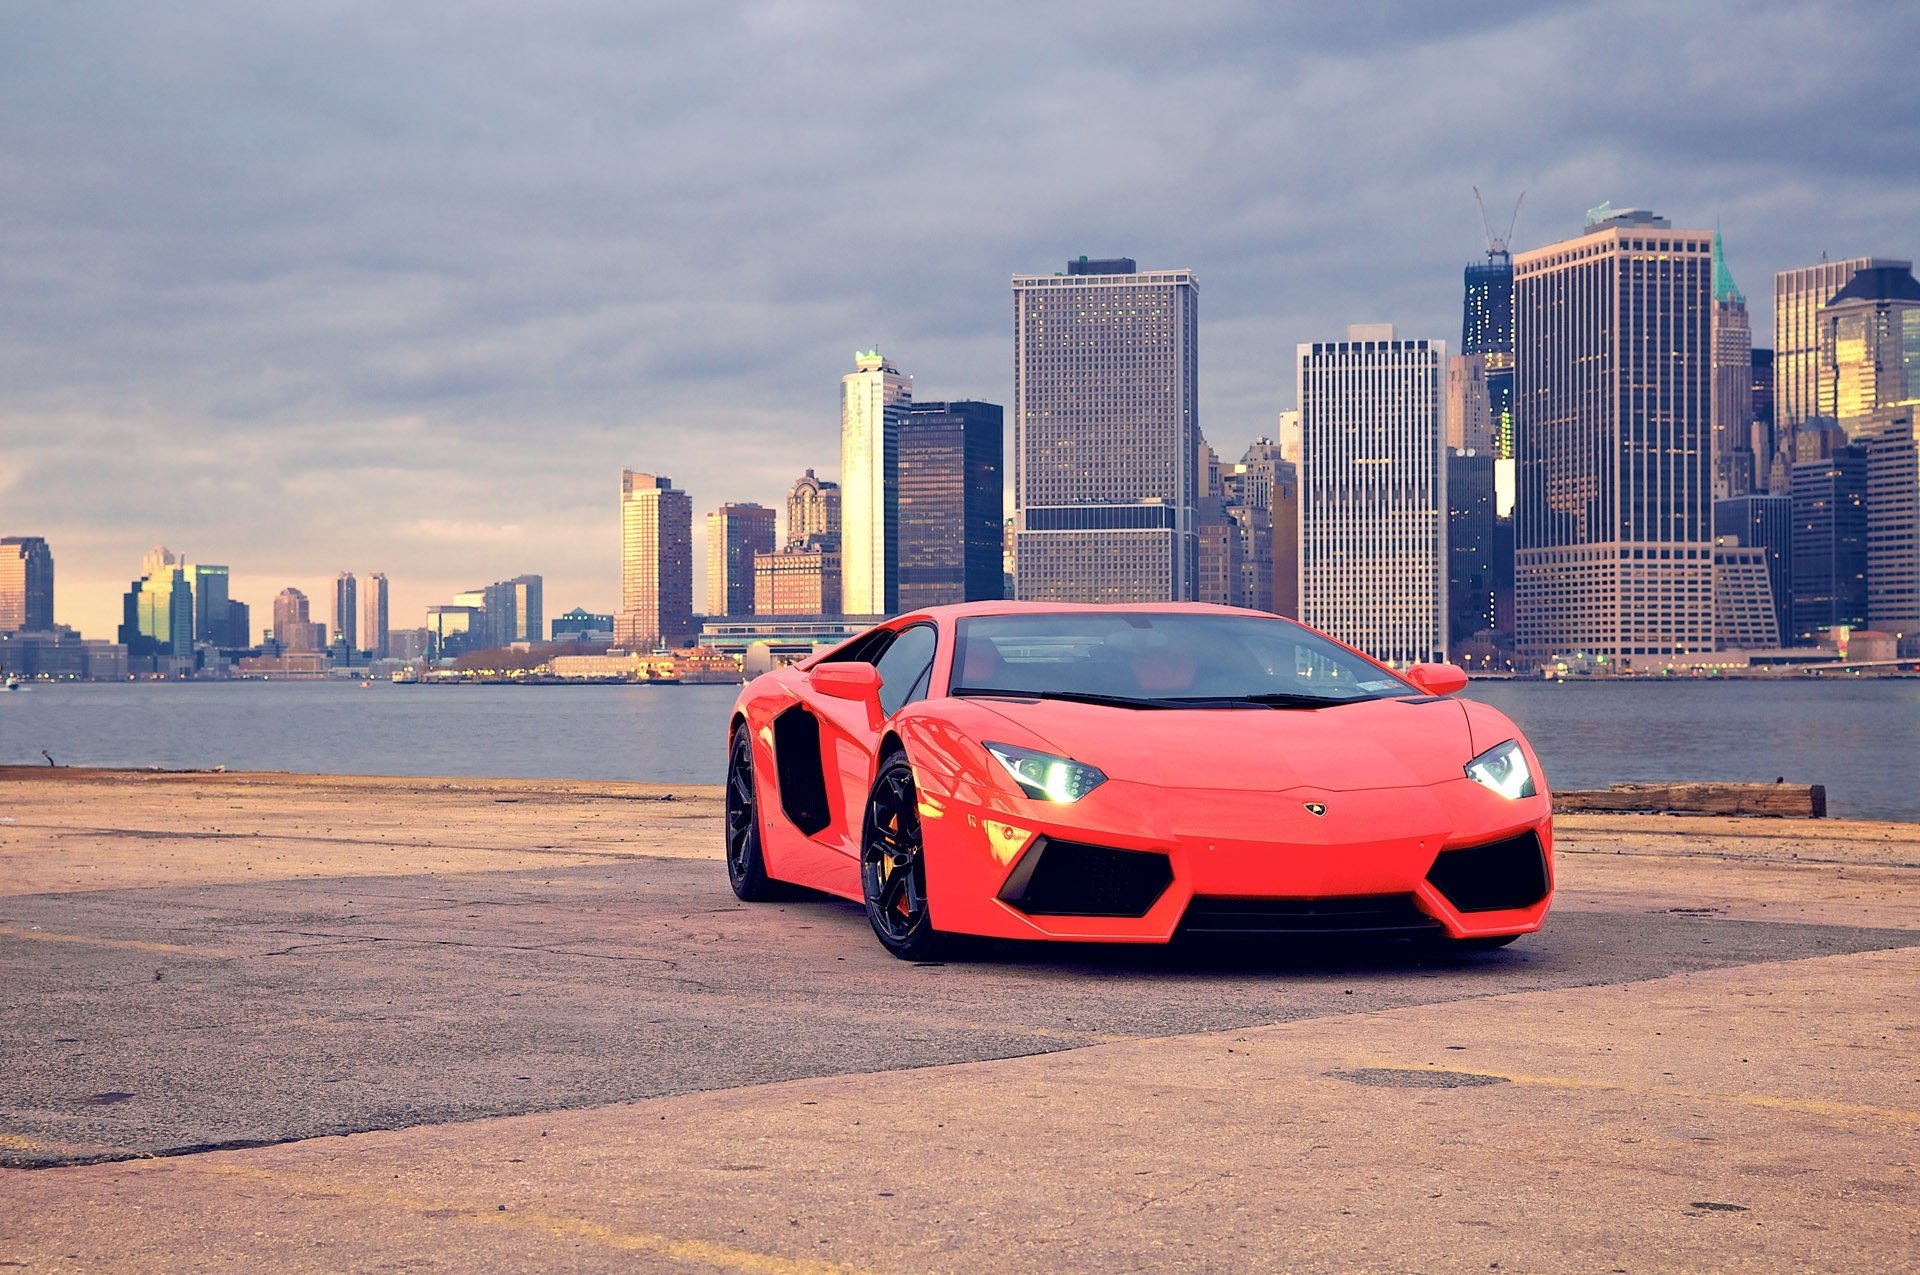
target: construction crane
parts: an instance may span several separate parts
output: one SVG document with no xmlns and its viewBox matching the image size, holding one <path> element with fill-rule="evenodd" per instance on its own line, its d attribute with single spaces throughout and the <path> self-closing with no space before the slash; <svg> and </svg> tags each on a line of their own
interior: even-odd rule
<svg viewBox="0 0 1920 1275">
<path fill-rule="evenodd" d="M 1504 234 L 1496 237 L 1491 230 L 1481 194 L 1476 186 L 1472 188 L 1482 224 L 1489 257 L 1510 255 L 1509 247 L 1520 209 L 1524 199 L 1524 190 L 1516 200 L 1507 230 Z"/>
</svg>

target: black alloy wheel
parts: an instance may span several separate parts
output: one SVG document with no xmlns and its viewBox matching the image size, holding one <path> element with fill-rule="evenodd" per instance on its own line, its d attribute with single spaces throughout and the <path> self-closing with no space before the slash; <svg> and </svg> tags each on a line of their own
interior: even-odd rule
<svg viewBox="0 0 1920 1275">
<path fill-rule="evenodd" d="M 733 733 L 726 787 L 725 808 L 726 857 L 729 880 L 735 895 L 743 901 L 759 901 L 777 897 L 779 888 L 767 875 L 762 854 L 757 795 L 753 769 L 752 741 L 748 728 L 743 723 Z"/>
<path fill-rule="evenodd" d="M 923 844 L 916 788 L 906 753 L 898 750 L 884 758 L 870 796 L 862 843 L 861 879 L 867 914 L 880 943 L 892 954 L 906 960 L 926 960 L 946 952 L 949 936 L 933 929 L 929 918 Z"/>
</svg>

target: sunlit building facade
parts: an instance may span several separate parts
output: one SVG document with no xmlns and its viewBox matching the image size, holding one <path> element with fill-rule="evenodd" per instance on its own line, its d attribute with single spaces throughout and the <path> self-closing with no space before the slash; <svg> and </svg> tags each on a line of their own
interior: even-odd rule
<svg viewBox="0 0 1920 1275">
<path fill-rule="evenodd" d="M 1746 299 L 1736 284 L 1726 262 L 1723 238 L 1717 229 L 1713 237 L 1712 328 L 1712 441 L 1714 460 L 1714 498 L 1720 499 L 1753 491 L 1755 484 L 1755 458 L 1752 452 L 1752 339 Z"/>
<path fill-rule="evenodd" d="M 707 515 L 707 545 L 706 614 L 710 617 L 749 615 L 755 611 L 755 562 L 757 555 L 773 553 L 776 541 L 776 510 L 754 503 L 728 503 Z"/>
<path fill-rule="evenodd" d="M 1648 212 L 1601 209 L 1581 236 L 1516 255 L 1516 646 L 1523 659 L 1581 655 L 1630 667 L 1680 653 L 1713 650 L 1711 364 L 1712 234 L 1679 229 Z"/>
<path fill-rule="evenodd" d="M 193 649 L 194 619 L 192 587 L 187 583 L 185 559 L 158 545 L 144 557 L 142 578 L 133 582 L 123 599 L 123 616 L 118 636 L 132 659 L 141 660 L 191 658 Z"/>
<path fill-rule="evenodd" d="M 302 590 L 289 586 L 277 595 L 274 604 L 273 637 L 283 652 L 302 652 L 323 648 L 324 642 L 315 642 L 315 626 L 311 620 L 309 600 Z"/>
<path fill-rule="evenodd" d="M 0 632 L 24 631 L 49 632 L 54 628 L 54 559 L 46 540 L 38 536 L 11 536 L 0 540 Z"/>
<path fill-rule="evenodd" d="M 692 636 L 692 585 L 691 502 L 688 493 L 673 487 L 670 478 L 627 470 L 622 473 L 621 502 L 622 551 L 621 607 L 616 616 L 616 641 L 631 650 L 643 651 L 684 642 Z"/>
<path fill-rule="evenodd" d="M 362 611 L 362 623 L 359 635 L 362 649 L 373 659 L 389 658 L 390 639 L 389 616 L 389 587 L 387 577 L 382 573 L 373 573 L 367 578 Z"/>
<path fill-rule="evenodd" d="M 898 608 L 898 436 L 912 398 L 912 381 L 876 350 L 856 353 L 856 369 L 842 378 L 841 452 L 841 539 L 843 603 L 859 614 L 893 614 Z"/>
<path fill-rule="evenodd" d="M 1887 266 L 1863 268 L 1819 311 L 1816 350 L 1819 415 L 1836 423 L 1855 441 L 1890 422 L 1890 415 L 1920 405 L 1920 286 L 1909 269 Z"/>
<path fill-rule="evenodd" d="M 840 614 L 842 607 L 841 553 L 816 541 L 755 557 L 755 616 L 815 616 Z"/>
<path fill-rule="evenodd" d="M 1911 261 L 1866 257 L 1858 257 L 1779 272 L 1774 279 L 1774 413 L 1777 433 L 1784 438 L 1794 427 L 1821 414 L 1819 362 L 1820 311 L 1863 270 L 1886 269 L 1911 270 Z"/>
<path fill-rule="evenodd" d="M 1343 341 L 1301 344 L 1297 352 L 1305 463 L 1301 479 L 1301 620 L 1383 660 L 1402 664 L 1447 658 L 1446 478 L 1444 413 L 1445 341 L 1400 338 L 1392 325 L 1352 325 Z"/>
<path fill-rule="evenodd" d="M 230 574 L 228 566 L 211 564 L 190 564 L 183 569 L 192 594 L 194 606 L 193 639 L 196 644 L 225 647 L 231 644 L 231 623 Z"/>
<path fill-rule="evenodd" d="M 1139 272 L 1132 259 L 1081 260 L 1070 262 L 1064 275 L 1014 275 L 1016 581 L 1019 597 L 1040 600 L 1113 603 L 1192 599 L 1197 571 L 1198 442 L 1198 286 L 1191 270 Z"/>
<path fill-rule="evenodd" d="M 814 543 L 838 549 L 841 535 L 841 510 L 840 489 L 838 483 L 819 479 L 810 467 L 790 488 L 786 504 L 786 547 Z"/>
</svg>

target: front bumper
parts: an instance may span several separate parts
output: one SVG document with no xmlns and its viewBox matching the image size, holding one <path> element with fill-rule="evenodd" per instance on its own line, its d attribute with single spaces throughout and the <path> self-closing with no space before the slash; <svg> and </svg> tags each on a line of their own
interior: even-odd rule
<svg viewBox="0 0 1920 1275">
<path fill-rule="evenodd" d="M 1551 819 L 1547 794 L 1510 801 L 1463 777 L 1427 787 L 1344 791 L 1301 787 L 1274 793 L 1166 789 L 1113 779 L 1072 805 L 1032 801 L 963 784 L 947 788 L 921 779 L 922 818 L 932 922 L 940 930 L 997 937 L 1155 943 L 1167 941 L 1191 918 L 1195 930 L 1219 916 L 1250 918 L 1243 927 L 1272 931 L 1371 933 L 1437 931 L 1458 939 L 1526 933 L 1540 927 L 1552 890 Z M 1084 892 L 1071 888 L 1078 875 L 1089 882 Z"/>
</svg>

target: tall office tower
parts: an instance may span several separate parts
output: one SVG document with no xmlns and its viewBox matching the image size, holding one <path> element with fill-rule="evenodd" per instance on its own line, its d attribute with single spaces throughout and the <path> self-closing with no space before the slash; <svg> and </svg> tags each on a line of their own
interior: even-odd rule
<svg viewBox="0 0 1920 1275">
<path fill-rule="evenodd" d="M 1756 348 L 1751 351 L 1750 395 L 1752 418 L 1750 445 L 1755 471 L 1755 491 L 1769 492 L 1773 460 L 1778 454 L 1774 399 L 1774 358 L 1772 349 Z"/>
<path fill-rule="evenodd" d="M 1920 288 L 1909 269 L 1881 266 L 1859 269 L 1845 287 L 1836 293 L 1817 316 L 1816 361 L 1818 415 L 1838 423 L 1851 440 L 1879 431 L 1887 422 L 1885 414 L 1920 405 Z"/>
<path fill-rule="evenodd" d="M 1352 325 L 1344 341 L 1301 344 L 1297 351 L 1305 462 L 1301 485 L 1301 619 L 1380 659 L 1402 664 L 1444 658 L 1447 648 L 1446 480 L 1444 422 L 1445 342 L 1399 339 L 1393 325 Z"/>
<path fill-rule="evenodd" d="M 310 619 L 309 599 L 299 588 L 289 587 L 278 593 L 274 603 L 273 637 L 283 651 L 305 651 L 314 649 L 314 626 Z"/>
<path fill-rule="evenodd" d="M 229 567 L 223 565 L 193 564 L 185 567 L 184 572 L 194 600 L 193 641 L 198 644 L 203 643 L 218 647 L 226 645 L 231 628 L 229 615 L 231 604 L 229 593 L 230 579 Z"/>
<path fill-rule="evenodd" d="M 728 503 L 707 515 L 707 587 L 706 614 L 711 618 L 754 614 L 755 556 L 772 553 L 775 546 L 775 510 L 755 503 Z"/>
<path fill-rule="evenodd" d="M 1791 640 L 1793 633 L 1792 600 L 1792 501 L 1786 493 L 1744 495 L 1715 502 L 1713 532 L 1717 540 L 1731 537 L 1741 545 L 1765 550 L 1777 632 L 1783 642 Z"/>
<path fill-rule="evenodd" d="M 1491 459 L 1495 454 L 1497 435 L 1491 400 L 1488 395 L 1486 356 L 1482 355 L 1457 355 L 1449 358 L 1447 369 L 1447 443 L 1452 451 L 1470 450 Z"/>
<path fill-rule="evenodd" d="M 1868 624 L 1874 629 L 1897 635 L 1901 656 L 1920 653 L 1920 428 L 1920 409 L 1911 404 L 1898 409 L 1882 409 L 1876 416 L 1877 427 L 1863 442 L 1866 458 Z"/>
<path fill-rule="evenodd" d="M 1448 627 L 1454 652 L 1480 634 L 1496 630 L 1496 520 L 1493 454 L 1453 449 L 1447 455 L 1447 501 Z"/>
<path fill-rule="evenodd" d="M 537 574 L 528 574 L 490 584 L 480 592 L 479 600 L 482 617 L 475 636 L 476 647 L 496 648 L 541 641 L 544 633 L 543 602 L 543 577 Z M 456 595 L 455 604 L 471 604 L 470 595 Z"/>
<path fill-rule="evenodd" d="M 1484 396 L 1484 418 L 1476 417 L 1453 447 L 1475 449 L 1503 459 L 1513 456 L 1514 334 L 1514 265 L 1506 240 L 1489 238 L 1486 262 L 1467 266 L 1464 272 L 1465 298 L 1460 356 L 1471 361 L 1469 375 Z M 1467 404 L 1479 408 L 1481 404 L 1469 395 Z"/>
<path fill-rule="evenodd" d="M 54 561 L 46 539 L 36 536 L 13 536 L 0 539 L 0 632 L 20 631 L 49 632 L 54 629 Z"/>
<path fill-rule="evenodd" d="M 194 635 L 193 591 L 187 581 L 184 556 L 173 554 L 163 546 L 157 546 L 144 557 L 142 579 L 133 582 L 123 599 L 123 620 L 117 637 L 128 649 L 129 658 L 188 657 L 192 654 Z"/>
<path fill-rule="evenodd" d="M 1714 623 L 1716 650 L 1774 649 L 1781 644 L 1765 549 L 1740 545 L 1735 537 L 1717 538 L 1713 553 Z"/>
<path fill-rule="evenodd" d="M 889 615 L 898 610 L 898 541 L 897 488 L 898 434 L 912 397 L 912 381 L 875 350 L 856 353 L 856 370 L 842 378 L 841 477 L 841 538 L 843 603 L 849 614 Z"/>
<path fill-rule="evenodd" d="M 348 652 L 358 650 L 358 591 L 356 577 L 350 572 L 341 572 L 334 581 L 333 614 L 333 629 L 336 640 L 343 641 Z"/>
<path fill-rule="evenodd" d="M 1219 466 L 1219 484 L 1234 542 L 1232 556 L 1233 572 L 1228 584 L 1229 604 L 1264 611 L 1275 610 L 1275 528 L 1274 495 L 1281 467 L 1288 465 L 1281 457 L 1279 444 L 1268 438 L 1257 438 L 1237 461 Z"/>
<path fill-rule="evenodd" d="M 1193 582 L 1193 600 L 1213 605 L 1229 605 L 1231 601 L 1230 579 L 1238 579 L 1238 566 L 1233 557 L 1237 546 L 1226 510 L 1227 499 L 1219 483 L 1220 466 L 1213 448 L 1202 439 L 1198 444 L 1196 462 L 1199 497 L 1196 507 L 1195 532 L 1195 572 Z"/>
<path fill-rule="evenodd" d="M 244 650 L 254 646 L 250 617 L 250 607 L 244 602 L 228 599 L 228 625 L 225 637 L 217 640 L 216 645 L 229 649 Z"/>
<path fill-rule="evenodd" d="M 1299 469 L 1294 462 L 1282 459 L 1276 465 L 1269 506 L 1272 522 L 1273 548 L 1272 609 L 1277 615 L 1298 619 L 1300 613 L 1300 498 Z"/>
<path fill-rule="evenodd" d="M 912 403 L 898 433 L 897 502 L 897 603 L 899 610 L 1003 597 L 1001 549 L 1004 502 L 1002 471 L 1004 452 L 1004 413 L 1001 405 L 969 400 Z"/>
<path fill-rule="evenodd" d="M 1713 649 L 1711 497 L 1711 234 L 1677 229 L 1649 212 L 1594 209 L 1584 234 L 1516 257 L 1517 388 L 1516 645 L 1523 659 L 1581 653 L 1632 666 L 1656 656 Z"/>
<path fill-rule="evenodd" d="M 1080 260 L 1058 275 L 1014 275 L 1016 582 L 1021 598 L 1075 602 L 1125 602 L 1191 599 L 1197 570 L 1198 441 L 1197 285 L 1191 270 L 1138 272 L 1132 259 Z"/>
<path fill-rule="evenodd" d="M 622 603 L 616 617 L 616 641 L 627 649 L 642 652 L 684 641 L 692 635 L 691 499 L 687 492 L 673 488 L 670 478 L 627 470 L 622 473 L 621 510 L 622 538 Z"/>
<path fill-rule="evenodd" d="M 1819 312 L 1862 270 L 1881 269 L 1911 270 L 1911 261 L 1861 257 L 1838 261 L 1823 261 L 1816 265 L 1777 273 L 1774 286 L 1774 368 L 1776 432 L 1785 446 L 1793 429 L 1803 422 L 1821 414 L 1818 365 Z"/>
<path fill-rule="evenodd" d="M 1796 644 L 1813 644 L 1836 627 L 1864 627 L 1867 621 L 1867 580 L 1866 453 L 1862 447 L 1841 447 L 1826 457 L 1796 463 L 1791 469 L 1792 629 Z"/>
<path fill-rule="evenodd" d="M 471 651 L 487 649 L 493 645 L 485 634 L 485 613 L 482 607 L 457 602 L 452 604 L 432 605 L 427 608 L 424 647 L 426 656 L 436 659 L 451 659 Z"/>
<path fill-rule="evenodd" d="M 812 543 L 789 547 L 781 552 L 758 555 L 755 559 L 755 615 L 760 616 L 803 615 L 809 616 L 836 615 L 841 612 L 841 555 L 837 549 L 827 548 L 816 538 Z"/>
<path fill-rule="evenodd" d="M 841 509 L 839 484 L 817 478 L 810 467 L 793 485 L 789 492 L 786 505 L 787 529 L 784 544 L 790 546 L 818 543 L 837 550 L 841 537 Z"/>
<path fill-rule="evenodd" d="M 1722 234 L 1716 228 L 1712 249 L 1712 421 L 1711 425 L 1714 466 L 1714 495 L 1716 500 L 1753 491 L 1755 459 L 1751 451 L 1752 421 L 1752 340 L 1746 300 L 1735 283 L 1726 262 Z"/>
<path fill-rule="evenodd" d="M 373 659 L 388 659 L 390 639 L 389 616 L 389 585 L 385 573 L 374 573 L 369 576 L 363 602 L 362 623 L 359 635 L 362 649 Z"/>
</svg>

